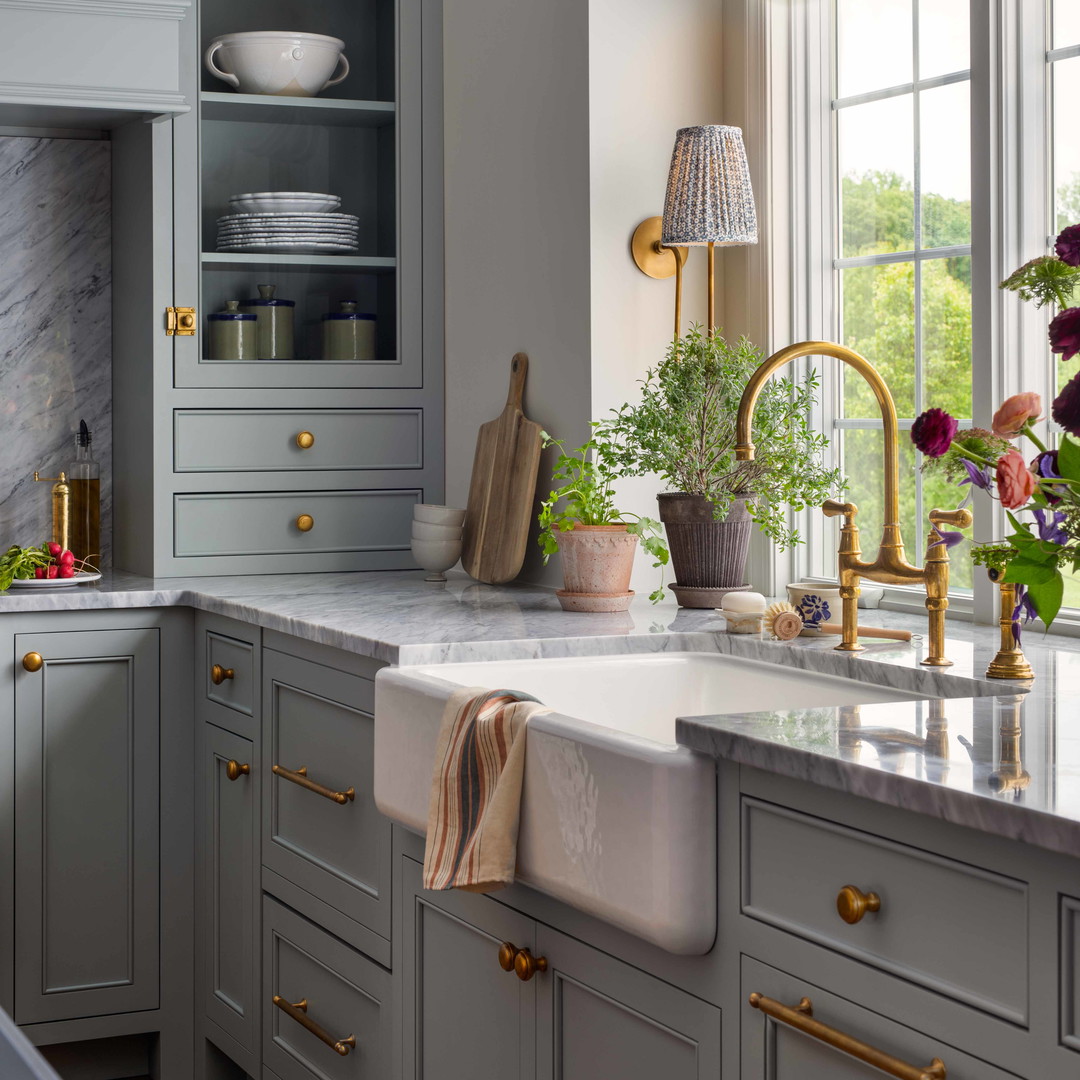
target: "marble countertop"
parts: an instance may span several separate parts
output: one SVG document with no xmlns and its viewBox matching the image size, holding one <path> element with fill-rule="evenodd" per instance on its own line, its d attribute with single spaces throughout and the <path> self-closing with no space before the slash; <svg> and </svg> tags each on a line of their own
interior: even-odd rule
<svg viewBox="0 0 1080 1080">
<path fill-rule="evenodd" d="M 950 621 L 946 652 L 955 665 L 947 670 L 922 669 L 923 643 L 874 642 L 858 655 L 833 652 L 836 639 L 799 639 L 786 645 L 723 633 L 723 622 L 714 612 L 679 609 L 670 601 L 654 607 L 642 596 L 627 613 L 611 615 L 563 613 L 552 590 L 531 586 L 491 587 L 457 574 L 445 585 L 431 585 L 419 571 L 321 575 L 148 579 L 116 571 L 95 584 L 64 589 L 13 591 L 0 595 L 0 612 L 188 606 L 397 664 L 686 650 L 728 652 L 924 694 L 928 700 L 827 709 L 682 718 L 677 725 L 679 742 L 698 751 L 1074 855 L 1080 854 L 1080 710 L 1068 703 L 1080 697 L 1080 641 L 1058 635 L 1025 634 L 1024 648 L 1037 676 L 1030 690 L 981 677 L 997 648 L 997 628 Z M 924 619 L 886 611 L 861 611 L 862 622 L 925 631 Z"/>
</svg>

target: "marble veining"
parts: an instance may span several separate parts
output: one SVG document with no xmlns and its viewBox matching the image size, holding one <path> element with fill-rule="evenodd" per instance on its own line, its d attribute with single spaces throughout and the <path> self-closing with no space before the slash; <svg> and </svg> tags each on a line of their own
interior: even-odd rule
<svg viewBox="0 0 1080 1080">
<path fill-rule="evenodd" d="M 0 404 L 4 449 L 0 457 L 0 546 L 39 544 L 50 533 L 50 485 L 32 482 L 34 469 L 53 477 L 75 457 L 74 434 L 82 417 L 94 433 L 94 455 L 101 465 L 103 563 L 108 566 L 111 549 L 111 280 L 110 144 L 106 141 L 0 137 L 0 244 L 6 256 L 0 263 Z"/>
</svg>

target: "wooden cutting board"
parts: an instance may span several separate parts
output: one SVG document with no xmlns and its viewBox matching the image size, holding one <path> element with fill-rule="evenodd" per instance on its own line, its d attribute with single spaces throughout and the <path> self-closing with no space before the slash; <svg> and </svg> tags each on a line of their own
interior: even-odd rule
<svg viewBox="0 0 1080 1080">
<path fill-rule="evenodd" d="M 522 400 L 528 366 L 528 355 L 519 352 L 512 359 L 509 391 L 505 408 L 499 417 L 482 425 L 478 435 L 464 528 L 462 566 L 475 579 L 492 585 L 512 581 L 520 571 L 525 555 L 535 502 L 535 491 L 541 450 L 542 436 L 540 425 L 525 418 L 522 411 Z"/>
</svg>

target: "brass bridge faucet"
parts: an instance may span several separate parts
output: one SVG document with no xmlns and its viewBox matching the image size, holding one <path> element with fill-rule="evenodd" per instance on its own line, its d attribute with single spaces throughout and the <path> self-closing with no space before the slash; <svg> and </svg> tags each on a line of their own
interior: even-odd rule
<svg viewBox="0 0 1080 1080">
<path fill-rule="evenodd" d="M 948 607 L 949 560 L 947 549 L 938 533 L 938 526 L 947 525 L 962 529 L 972 525 L 972 513 L 966 509 L 931 511 L 925 566 L 920 568 L 907 562 L 899 524 L 899 431 L 894 400 L 880 373 L 864 358 L 849 348 L 830 342 L 810 341 L 790 345 L 765 360 L 751 377 L 743 393 L 737 417 L 736 460 L 753 461 L 755 448 L 751 440 L 752 421 L 757 399 L 765 382 L 781 367 L 804 356 L 831 356 L 853 367 L 871 386 L 880 409 L 884 430 L 883 453 L 885 520 L 877 557 L 873 562 L 862 561 L 855 504 L 828 500 L 821 508 L 827 517 L 844 516 L 838 556 L 840 594 L 842 601 L 842 639 L 836 650 L 853 652 L 863 650 L 858 641 L 857 605 L 860 578 L 888 584 L 924 583 L 929 623 L 929 652 L 921 664 L 937 667 L 952 666 L 944 655 L 945 613 Z"/>
</svg>

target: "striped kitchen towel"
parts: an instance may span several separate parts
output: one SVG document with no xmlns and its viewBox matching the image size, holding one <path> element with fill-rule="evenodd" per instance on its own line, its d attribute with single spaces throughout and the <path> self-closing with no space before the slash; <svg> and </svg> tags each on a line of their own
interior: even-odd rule
<svg viewBox="0 0 1080 1080">
<path fill-rule="evenodd" d="M 428 890 L 460 889 L 486 893 L 513 883 L 525 755 L 525 726 L 532 716 L 549 710 L 529 695 L 509 690 L 487 690 L 475 687 L 458 690 L 448 700 L 442 720 L 430 795 L 423 884 Z"/>
</svg>

